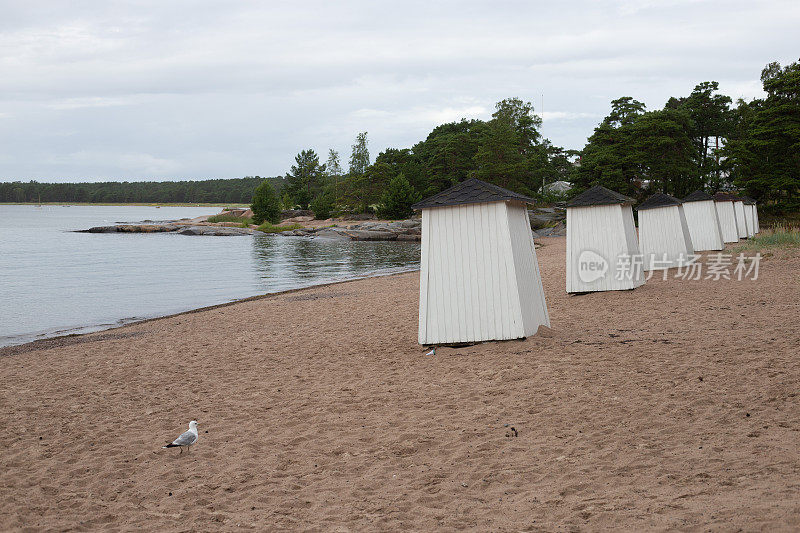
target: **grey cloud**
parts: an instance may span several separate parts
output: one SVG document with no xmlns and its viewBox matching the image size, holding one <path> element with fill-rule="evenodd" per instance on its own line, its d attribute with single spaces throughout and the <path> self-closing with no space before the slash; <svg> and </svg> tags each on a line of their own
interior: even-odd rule
<svg viewBox="0 0 800 533">
<path fill-rule="evenodd" d="M 751 98 L 760 94 L 759 71 L 769 60 L 795 61 L 800 6 L 794 2 L 638 1 L 549 3 L 509 2 L 303 2 L 178 2 L 7 2 L 0 26 L 0 179 L 145 179 L 227 177 L 248 174 L 274 175 L 286 172 L 297 150 L 312 147 L 322 154 L 332 147 L 346 155 L 357 131 L 369 131 L 372 155 L 386 147 L 410 147 L 439 122 L 463 117 L 488 118 L 496 101 L 512 95 L 533 101 L 538 112 L 544 95 L 544 134 L 558 145 L 579 149 L 616 96 L 631 95 L 658 109 L 669 96 L 685 95 L 700 81 L 715 79 L 730 96 Z"/>
</svg>

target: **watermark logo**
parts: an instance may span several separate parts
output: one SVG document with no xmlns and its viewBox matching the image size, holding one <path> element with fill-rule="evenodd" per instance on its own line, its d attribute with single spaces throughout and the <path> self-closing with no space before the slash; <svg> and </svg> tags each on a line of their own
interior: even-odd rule
<svg viewBox="0 0 800 533">
<path fill-rule="evenodd" d="M 591 283 L 603 277 L 609 271 L 609 265 L 606 259 L 595 252 L 590 250 L 583 250 L 578 259 L 578 275 L 580 280 L 585 283 Z"/>
<path fill-rule="evenodd" d="M 738 281 L 749 280 L 758 280 L 760 264 L 762 258 L 760 252 L 749 258 L 742 253 L 735 255 L 718 252 L 705 255 L 695 254 L 679 254 L 673 257 L 666 254 L 630 254 L 622 253 L 617 256 L 614 265 L 614 277 L 617 281 L 632 280 L 648 280 L 659 274 L 665 281 L 669 277 L 685 280 L 734 280 Z M 578 276 L 583 283 L 592 283 L 606 276 L 612 266 L 603 256 L 591 250 L 584 250 L 580 253 L 577 264 Z M 646 264 L 649 268 L 645 271 Z"/>
</svg>

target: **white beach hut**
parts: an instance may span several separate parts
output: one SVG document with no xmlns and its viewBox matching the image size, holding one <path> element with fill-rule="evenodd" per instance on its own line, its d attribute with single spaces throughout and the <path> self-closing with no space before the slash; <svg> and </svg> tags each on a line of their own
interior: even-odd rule
<svg viewBox="0 0 800 533">
<path fill-rule="evenodd" d="M 566 293 L 633 289 L 645 283 L 632 209 L 632 199 L 601 186 L 596 186 L 583 192 L 567 203 L 566 268 Z"/>
<path fill-rule="evenodd" d="M 723 250 L 724 244 L 720 223 L 713 197 L 705 192 L 699 190 L 690 194 L 683 199 L 683 209 L 688 227 L 694 251 Z"/>
<path fill-rule="evenodd" d="M 640 249 L 643 256 L 644 270 L 663 270 L 684 265 L 689 262 L 689 258 L 694 252 L 687 222 L 681 201 L 669 195 L 659 192 L 651 196 L 636 208 L 639 215 L 639 237 Z"/>
<path fill-rule="evenodd" d="M 733 204 L 734 202 L 734 209 L 736 220 L 738 236 L 741 240 L 748 237 L 747 218 L 745 215 L 745 209 L 743 200 L 739 197 L 734 195 Z"/>
<path fill-rule="evenodd" d="M 746 225 L 748 236 L 748 238 L 755 236 L 756 232 L 755 225 L 755 202 L 751 198 L 747 197 L 742 197 L 744 205 L 744 209 Z"/>
<path fill-rule="evenodd" d="M 527 209 L 530 198 L 476 179 L 469 179 L 416 204 L 412 208 L 422 211 L 421 264 L 419 315 L 419 343 L 425 345 L 446 344 L 522 338 L 535 334 L 540 325 L 550 325 Z"/>
<path fill-rule="evenodd" d="M 719 192 L 714 195 L 714 200 L 718 215 L 722 232 L 723 240 L 726 243 L 733 243 L 739 241 L 739 235 L 735 213 L 734 202 L 735 196 L 730 193 Z"/>
<path fill-rule="evenodd" d="M 760 233 L 760 228 L 758 214 L 758 209 L 757 204 L 754 200 L 753 202 L 753 206 L 754 226 L 754 231 L 756 234 Z"/>
</svg>

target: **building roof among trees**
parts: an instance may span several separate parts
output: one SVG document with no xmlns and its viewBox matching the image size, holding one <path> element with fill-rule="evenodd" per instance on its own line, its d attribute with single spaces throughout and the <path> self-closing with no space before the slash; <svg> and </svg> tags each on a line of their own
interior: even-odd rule
<svg viewBox="0 0 800 533">
<path fill-rule="evenodd" d="M 622 204 L 630 204 L 634 203 L 634 199 L 611 190 L 599 185 L 597 185 L 576 196 L 566 204 L 566 207 L 579 207 L 603 205 Z"/>
<path fill-rule="evenodd" d="M 715 199 L 711 195 L 705 192 L 700 190 L 696 190 L 684 198 L 683 201 L 685 203 L 689 202 L 706 201 Z"/>
<path fill-rule="evenodd" d="M 677 206 L 681 205 L 681 201 L 670 195 L 661 192 L 657 192 L 651 196 L 636 208 L 638 211 L 665 207 Z"/>
<path fill-rule="evenodd" d="M 564 193 L 568 191 L 572 188 L 572 184 L 567 181 L 560 180 L 547 184 L 543 186 L 542 190 L 544 191 L 556 193 Z"/>
<path fill-rule="evenodd" d="M 532 199 L 528 197 L 503 188 L 477 179 L 470 178 L 452 187 L 412 205 L 413 209 L 418 210 L 428 208 L 503 201 L 516 201 L 526 203 L 535 203 Z"/>
</svg>

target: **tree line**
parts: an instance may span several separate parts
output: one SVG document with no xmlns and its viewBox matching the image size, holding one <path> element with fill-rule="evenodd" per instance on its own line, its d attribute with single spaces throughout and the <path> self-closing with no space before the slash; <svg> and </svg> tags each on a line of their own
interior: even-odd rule
<svg viewBox="0 0 800 533">
<path fill-rule="evenodd" d="M 302 150 L 295 158 L 295 163 L 285 177 L 283 188 L 279 192 L 281 205 L 309 208 L 317 214 L 374 212 L 387 218 L 400 218 L 411 214 L 410 206 L 421 198 L 434 194 L 469 177 L 476 177 L 522 193 L 535 196 L 545 182 L 569 179 L 575 169 L 572 160 L 580 153 L 555 146 L 540 135 L 541 120 L 534 112 L 533 105 L 518 98 L 507 98 L 497 103 L 491 120 L 463 120 L 436 126 L 427 137 L 410 148 L 389 148 L 379 153 L 374 161 L 370 161 L 367 132 L 359 133 L 352 147 L 347 169 L 343 169 L 339 153 L 330 149 L 324 163 L 313 149 Z"/>
<path fill-rule="evenodd" d="M 348 172 L 342 172 L 337 152 L 331 150 L 324 165 L 313 150 L 301 151 L 285 180 L 284 201 L 313 206 L 314 201 L 327 207 L 334 205 L 349 211 L 377 210 L 396 217 L 410 213 L 409 206 L 415 201 L 473 176 L 545 201 L 554 199 L 543 185 L 561 180 L 573 183 L 571 194 L 577 194 L 593 185 L 602 185 L 640 200 L 658 191 L 681 198 L 698 189 L 710 192 L 738 189 L 776 211 L 800 210 L 800 61 L 783 67 L 774 61 L 764 68 L 760 76 L 766 98 L 733 103 L 730 97 L 719 93 L 719 84 L 714 81 L 701 82 L 688 95 L 669 98 L 662 109 L 647 111 L 645 104 L 628 95 L 611 101 L 611 112 L 600 122 L 581 151 L 567 150 L 554 145 L 540 134 L 541 120 L 534 112 L 533 105 L 518 98 L 509 98 L 497 103 L 491 120 L 463 120 L 438 126 L 422 141 L 407 149 L 387 148 L 370 164 L 365 133 L 359 134 L 353 147 Z"/>
<path fill-rule="evenodd" d="M 35 202 L 106 203 L 251 203 L 254 188 L 265 180 L 260 176 L 229 179 L 219 179 L 192 181 L 136 182 L 63 183 L 17 182 L 0 183 L 0 202 L 10 203 Z M 283 178 L 267 178 L 277 187 L 281 186 Z"/>
<path fill-rule="evenodd" d="M 664 192 L 680 198 L 697 189 L 709 192 L 737 189 L 779 211 L 797 210 L 800 187 L 800 63 L 796 62 L 784 67 L 773 61 L 762 70 L 761 81 L 767 98 L 746 101 L 740 98 L 734 107 L 731 98 L 718 93 L 718 82 L 699 83 L 687 97 L 671 97 L 662 109 L 647 111 L 644 104 L 630 97 L 622 97 L 611 102 L 611 111 L 597 127 L 582 152 L 574 179 L 576 193 L 598 184 L 641 199 L 654 192 Z"/>
</svg>

